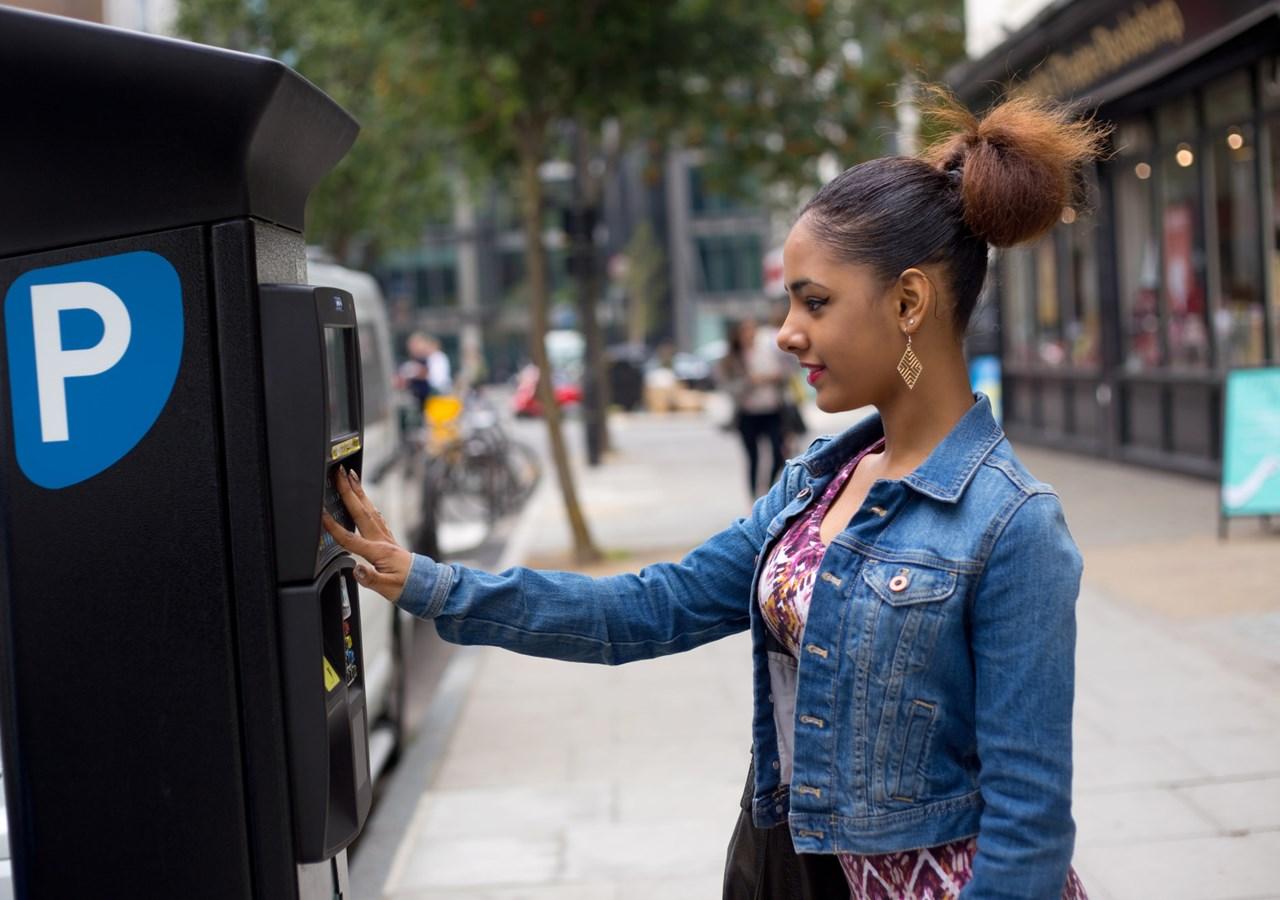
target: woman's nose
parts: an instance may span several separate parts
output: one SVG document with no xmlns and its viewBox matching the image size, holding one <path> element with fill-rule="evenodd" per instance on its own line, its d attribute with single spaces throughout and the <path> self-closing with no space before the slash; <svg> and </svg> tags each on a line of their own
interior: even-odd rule
<svg viewBox="0 0 1280 900">
<path fill-rule="evenodd" d="M 806 339 L 801 331 L 791 326 L 791 318 L 789 315 L 777 332 L 776 344 L 782 351 L 797 354 L 803 351 L 807 345 Z"/>
</svg>

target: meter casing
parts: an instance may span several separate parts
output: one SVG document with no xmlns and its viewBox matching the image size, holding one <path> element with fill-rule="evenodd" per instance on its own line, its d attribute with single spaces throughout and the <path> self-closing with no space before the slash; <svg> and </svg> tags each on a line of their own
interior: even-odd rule
<svg viewBox="0 0 1280 900">
<path fill-rule="evenodd" d="M 102 896 L 291 900 L 348 896 L 344 851 L 367 815 L 370 796 L 358 602 L 348 556 L 321 543 L 320 524 L 327 475 L 335 464 L 360 469 L 359 354 L 352 318 L 345 378 L 348 434 L 336 442 L 330 431 L 322 294 L 306 283 L 303 213 L 309 191 L 352 145 L 358 126 L 339 106 L 288 68 L 272 60 L 0 7 L 0 83 L 21 86 L 7 95 L 0 167 L 6 179 L 0 229 L 0 295 L 8 303 L 32 302 L 13 282 L 36 269 L 145 251 L 171 265 L 181 291 L 182 329 L 178 373 L 154 421 L 126 454 L 93 476 L 56 489 L 35 484 L 15 461 L 12 359 L 0 341 L 0 726 L 15 894 L 30 899 Z M 284 317 L 295 331 L 287 342 L 279 335 Z"/>
</svg>

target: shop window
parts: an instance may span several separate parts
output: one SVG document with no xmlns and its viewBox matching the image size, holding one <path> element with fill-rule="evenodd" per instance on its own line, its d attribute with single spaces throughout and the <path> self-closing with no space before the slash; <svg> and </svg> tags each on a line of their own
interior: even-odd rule
<svg viewBox="0 0 1280 900">
<path fill-rule="evenodd" d="M 1280 108 L 1280 56 L 1273 56 L 1263 61 L 1261 73 L 1262 101 L 1265 108 L 1270 109 Z"/>
<path fill-rule="evenodd" d="M 1123 332 L 1124 367 L 1132 372 L 1158 367 L 1161 363 L 1158 298 L 1159 278 L 1159 253 L 1156 228 L 1153 219 L 1153 168 L 1150 154 L 1121 157 L 1115 161 L 1114 189 L 1117 224 L 1121 325 Z"/>
<path fill-rule="evenodd" d="M 1131 120 L 1118 123 L 1113 135 L 1113 144 L 1118 154 L 1148 156 L 1154 144 L 1154 137 L 1150 124 L 1144 120 Z"/>
<path fill-rule="evenodd" d="M 1070 364 L 1077 368 L 1097 368 L 1101 363 L 1101 340 L 1100 305 L 1096 247 L 1096 221 L 1087 209 L 1080 210 L 1068 209 L 1063 214 L 1063 226 L 1067 265 L 1067 293 L 1063 300 L 1062 314 L 1065 345 Z"/>
<path fill-rule="evenodd" d="M 1267 263 L 1271 271 L 1271 319 L 1273 330 L 1273 362 L 1280 362 L 1280 119 L 1274 118 L 1268 123 L 1270 153 L 1270 185 L 1272 194 L 1271 211 L 1272 220 L 1269 224 L 1267 245 L 1269 257 Z"/>
<path fill-rule="evenodd" d="M 1254 365 L 1262 362 L 1265 355 L 1263 292 L 1259 254 L 1259 189 L 1256 176 L 1257 143 L 1254 128 L 1248 122 L 1213 131 L 1210 138 L 1213 150 L 1220 298 L 1214 313 L 1215 334 L 1222 363 L 1227 366 Z"/>
<path fill-rule="evenodd" d="M 1156 111 L 1157 134 L 1160 144 L 1173 144 L 1181 142 L 1193 142 L 1198 131 L 1196 116 L 1194 94 L 1185 94 L 1159 106 Z"/>
<path fill-rule="evenodd" d="M 1002 325 L 1004 333 L 1004 359 L 1013 364 L 1026 365 L 1034 359 L 1033 319 L 1030 314 L 1035 285 L 1031 250 L 1025 246 L 1001 250 L 999 261 L 1000 285 L 1000 295 L 1002 307 Z"/>
<path fill-rule="evenodd" d="M 1180 141 L 1163 147 L 1160 166 L 1163 206 L 1161 220 L 1164 284 L 1166 304 L 1169 363 L 1172 368 L 1206 368 L 1210 360 L 1209 335 L 1206 322 L 1205 285 L 1205 259 L 1201 225 L 1199 180 L 1203 162 L 1200 158 L 1200 147 L 1193 141 Z"/>
<path fill-rule="evenodd" d="M 1036 361 L 1043 365 L 1055 368 L 1063 365 L 1068 358 L 1064 343 L 1059 301 L 1056 232 L 1050 232 L 1032 246 L 1035 275 L 1034 307 L 1035 311 L 1034 332 Z"/>
<path fill-rule="evenodd" d="M 1254 104 L 1250 70 L 1245 69 L 1234 72 L 1209 84 L 1204 90 L 1204 106 L 1206 122 L 1210 126 L 1235 124 L 1252 118 Z"/>
</svg>

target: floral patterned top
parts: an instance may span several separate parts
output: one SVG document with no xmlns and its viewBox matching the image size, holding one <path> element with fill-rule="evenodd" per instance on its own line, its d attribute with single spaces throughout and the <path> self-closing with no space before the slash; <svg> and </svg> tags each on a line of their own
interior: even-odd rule
<svg viewBox="0 0 1280 900">
<path fill-rule="evenodd" d="M 798 657 L 815 581 L 827 548 L 820 535 L 821 524 L 837 495 L 865 456 L 883 449 L 883 439 L 860 452 L 842 467 L 807 515 L 795 521 L 772 548 L 761 577 L 758 600 L 765 623 L 775 638 L 793 655 Z M 839 854 L 838 858 L 850 888 L 850 900 L 954 900 L 972 877 L 972 868 L 977 849 L 977 837 L 967 837 L 944 845 L 876 855 Z M 1062 900 L 1087 900 L 1086 892 L 1075 870 L 1070 869 Z"/>
</svg>

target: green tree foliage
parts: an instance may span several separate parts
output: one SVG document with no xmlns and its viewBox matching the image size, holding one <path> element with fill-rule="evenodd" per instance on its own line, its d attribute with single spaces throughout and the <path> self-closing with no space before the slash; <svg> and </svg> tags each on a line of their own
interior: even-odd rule
<svg viewBox="0 0 1280 900">
<path fill-rule="evenodd" d="M 707 174 L 721 190 L 738 191 L 747 175 L 750 183 L 810 190 L 820 185 L 819 162 L 826 154 L 842 168 L 898 149 L 891 138 L 897 126 L 895 105 L 901 85 L 940 79 L 948 67 L 963 58 L 963 4 L 957 0 L 791 0 L 753 5 L 748 30 L 768 37 L 762 42 L 746 41 L 734 56 L 734 69 L 703 81 L 696 103 L 688 103 L 666 126 L 682 130 L 689 145 L 707 148 Z"/>
<path fill-rule="evenodd" d="M 440 157 L 450 149 L 429 109 L 431 69 L 420 46 L 403 39 L 396 22 L 373 6 L 352 0 L 180 0 L 178 31 L 192 40 L 281 59 L 330 95 L 361 123 L 361 133 L 350 153 L 320 184 L 308 204 L 307 237 L 328 247 L 344 262 L 367 266 L 378 249 L 406 245 L 419 241 L 425 221 L 447 215 L 449 198 L 441 175 Z"/>
</svg>

